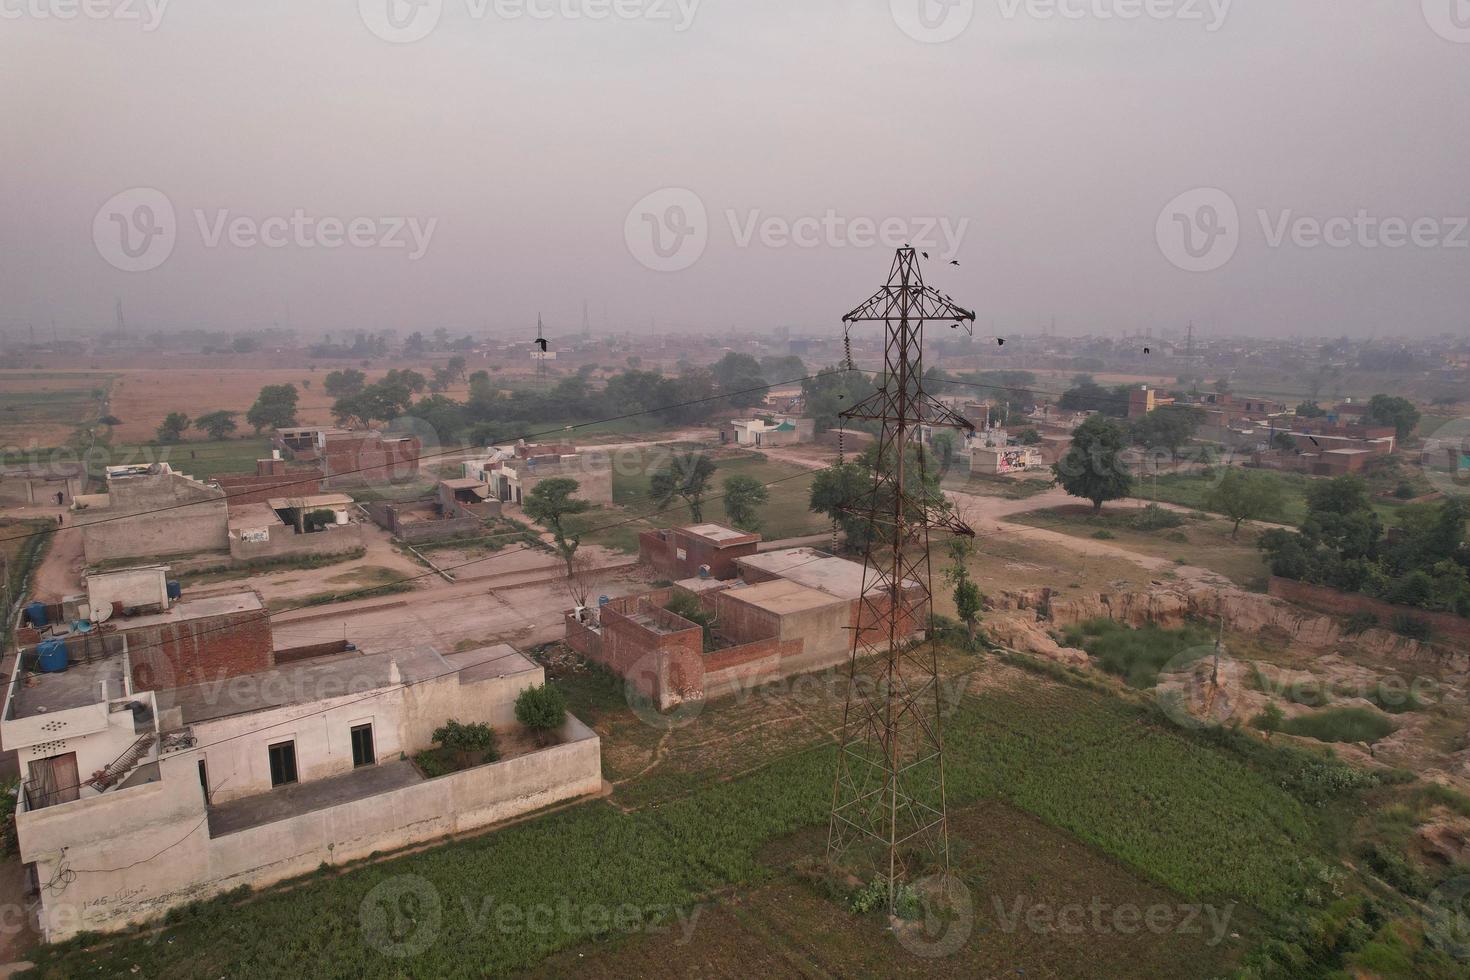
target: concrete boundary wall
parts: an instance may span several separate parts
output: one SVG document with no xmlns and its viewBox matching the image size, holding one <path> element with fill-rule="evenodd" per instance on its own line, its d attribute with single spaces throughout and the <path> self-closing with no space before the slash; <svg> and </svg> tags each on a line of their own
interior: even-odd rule
<svg viewBox="0 0 1470 980">
<path fill-rule="evenodd" d="M 563 742 L 543 750 L 216 837 L 208 833 L 205 803 L 196 772 L 197 752 L 174 753 L 160 762 L 162 780 L 87 801 L 16 814 L 26 862 L 34 861 L 40 881 L 56 881 L 66 869 L 77 873 L 64 887 L 48 893 L 41 919 L 47 941 L 58 942 L 85 930 L 112 931 L 152 919 L 179 905 L 209 898 L 243 885 L 260 888 L 315 870 L 323 864 L 339 864 L 496 823 L 560 802 L 601 791 L 600 738 L 570 714 L 560 732 Z"/>
</svg>

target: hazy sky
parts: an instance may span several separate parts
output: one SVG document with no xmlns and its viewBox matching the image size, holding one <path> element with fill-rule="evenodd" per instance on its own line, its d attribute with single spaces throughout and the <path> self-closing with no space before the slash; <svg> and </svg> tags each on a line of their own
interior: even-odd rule
<svg viewBox="0 0 1470 980">
<path fill-rule="evenodd" d="M 172 0 L 117 0 L 0 0 L 0 328 L 108 325 L 118 296 L 135 324 L 238 329 L 288 321 L 300 330 L 510 328 L 543 313 L 552 329 L 576 329 L 585 297 L 596 326 L 695 329 L 829 328 L 882 281 L 890 256 L 873 228 L 933 242 L 930 278 L 1003 330 L 1027 329 L 1053 315 L 1067 334 L 1198 322 L 1217 333 L 1403 335 L 1470 328 L 1470 2 L 1456 0 L 1310 0 L 1031 0 L 429 0 Z M 1303 217 L 1325 222 L 1335 245 L 1317 243 Z M 958 238 L 958 267 L 949 266 L 943 227 Z"/>
</svg>

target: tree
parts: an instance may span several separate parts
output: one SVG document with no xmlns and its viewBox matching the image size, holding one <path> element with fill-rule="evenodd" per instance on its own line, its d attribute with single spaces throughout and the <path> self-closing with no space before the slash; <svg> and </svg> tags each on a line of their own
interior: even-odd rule
<svg viewBox="0 0 1470 980">
<path fill-rule="evenodd" d="M 876 388 L 871 377 L 859 371 L 850 371 L 836 367 L 827 367 L 802 382 L 806 414 L 814 419 L 816 432 L 823 432 L 840 426 L 840 413 L 856 405 L 875 393 Z M 847 427 L 857 429 L 872 429 L 874 424 L 866 422 L 854 422 Z"/>
<path fill-rule="evenodd" d="M 1149 450 L 1167 450 L 1171 456 L 1191 440 L 1204 418 L 1203 412 L 1191 406 L 1176 406 L 1167 405 L 1154 409 L 1132 423 L 1131 434 L 1135 443 Z"/>
<path fill-rule="evenodd" d="M 541 685 L 525 688 L 518 696 L 515 703 L 515 715 L 519 723 L 532 733 L 538 744 L 543 746 L 551 740 L 555 732 L 564 724 L 567 709 L 566 699 L 561 690 L 548 682 Z"/>
<path fill-rule="evenodd" d="M 1096 414 L 1083 422 L 1074 432 L 1071 446 L 1061 460 L 1052 466 L 1056 482 L 1069 494 L 1092 502 L 1095 513 L 1099 513 L 1104 502 L 1128 496 L 1132 489 L 1133 479 L 1122 457 L 1126 444 L 1124 429 L 1118 421 Z"/>
<path fill-rule="evenodd" d="M 959 619 L 965 624 L 969 640 L 974 641 L 980 613 L 983 609 L 984 597 L 978 586 L 970 576 L 968 563 L 975 550 L 973 538 L 957 536 L 950 539 L 947 545 L 952 564 L 945 571 L 945 577 L 953 584 L 953 598 Z"/>
<path fill-rule="evenodd" d="M 870 507 L 880 513 L 891 512 L 893 505 L 893 483 L 879 478 L 895 471 L 897 456 L 892 448 L 880 458 L 875 444 L 865 449 L 854 462 L 833 465 L 817 473 L 812 483 L 809 496 L 809 509 L 832 519 L 843 530 L 848 548 L 859 551 L 866 549 L 884 526 L 869 521 L 864 514 Z M 940 471 L 928 449 L 910 442 L 905 451 L 906 486 L 910 501 L 906 516 L 911 522 L 922 519 L 924 510 L 949 510 L 950 504 L 940 488 Z"/>
<path fill-rule="evenodd" d="M 1269 701 L 1262 712 L 1255 720 L 1256 727 L 1265 734 L 1266 740 L 1270 742 L 1274 734 L 1282 730 L 1285 718 L 1283 710 L 1273 701 Z"/>
<path fill-rule="evenodd" d="M 1377 394 L 1370 399 L 1365 420 L 1375 424 L 1395 427 L 1397 437 L 1400 441 L 1408 439 L 1421 421 L 1421 413 L 1412 403 L 1402 397 Z"/>
<path fill-rule="evenodd" d="M 446 366 L 451 381 L 456 380 L 462 380 L 466 377 L 467 362 L 466 358 L 462 355 L 457 354 L 449 359 Z"/>
<path fill-rule="evenodd" d="M 748 408 L 764 404 L 766 399 L 766 380 L 763 376 L 759 362 L 749 354 L 730 351 L 712 366 L 711 372 L 722 394 L 726 395 L 731 406 L 737 408 Z"/>
<path fill-rule="evenodd" d="M 723 482 L 723 502 L 726 515 L 735 527 L 750 532 L 759 530 L 761 522 L 758 510 L 768 502 L 769 496 L 768 489 L 755 478 L 745 475 L 737 475 L 726 478 Z"/>
<path fill-rule="evenodd" d="M 474 757 L 478 754 L 482 762 L 497 761 L 496 734 L 492 727 L 484 723 L 463 724 L 451 718 L 432 733 L 431 740 L 454 755 L 459 768 L 467 768 L 474 763 Z"/>
<path fill-rule="evenodd" d="M 294 385 L 289 384 L 266 385 L 261 389 L 256 401 L 247 413 L 246 418 L 257 434 L 266 427 L 279 428 L 297 425 L 296 413 L 298 394 Z"/>
<path fill-rule="evenodd" d="M 552 531 L 558 552 L 566 564 L 568 577 L 573 575 L 573 560 L 580 543 L 580 536 L 568 535 L 565 523 L 565 518 L 586 512 L 593 506 L 589 501 L 578 499 L 573 496 L 580 488 L 579 482 L 574 479 L 563 477 L 556 477 L 540 481 L 524 499 L 523 506 L 527 515 Z"/>
<path fill-rule="evenodd" d="M 236 431 L 238 427 L 235 421 L 236 412 L 218 410 L 196 418 L 193 423 L 195 428 L 206 433 L 214 440 L 223 440 Z"/>
<path fill-rule="evenodd" d="M 366 374 L 359 370 L 350 368 L 331 372 L 324 379 L 324 387 L 326 392 L 335 398 L 340 398 L 358 393 L 366 386 Z"/>
<path fill-rule="evenodd" d="M 674 454 L 666 465 L 653 474 L 650 483 L 650 498 L 662 512 L 678 498 L 682 499 L 689 508 L 691 520 L 697 523 L 703 520 L 702 501 L 708 490 L 709 483 L 716 469 L 716 464 L 705 453 L 691 453 Z"/>
<path fill-rule="evenodd" d="M 176 443 L 182 440 L 183 434 L 190 426 L 190 419 L 186 414 L 179 412 L 170 412 L 156 429 L 157 439 L 160 443 Z"/>
<path fill-rule="evenodd" d="M 1260 520 L 1277 516 L 1283 511 L 1285 504 L 1284 488 L 1279 480 L 1265 473 L 1231 469 L 1224 474 L 1218 485 L 1207 494 L 1205 504 L 1208 509 L 1224 514 L 1233 521 L 1232 538 L 1236 537 L 1242 523 L 1247 520 Z"/>
<path fill-rule="evenodd" d="M 1320 407 L 1315 400 L 1309 400 L 1301 403 L 1296 406 L 1295 413 L 1297 417 L 1310 419 L 1323 417 L 1328 414 L 1326 410 Z"/>
</svg>

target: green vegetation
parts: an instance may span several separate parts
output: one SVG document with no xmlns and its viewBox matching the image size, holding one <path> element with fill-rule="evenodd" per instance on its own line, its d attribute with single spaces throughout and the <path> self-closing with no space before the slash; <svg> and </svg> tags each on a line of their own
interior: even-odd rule
<svg viewBox="0 0 1470 980">
<path fill-rule="evenodd" d="M 1275 529 L 1261 536 L 1260 544 L 1275 575 L 1366 595 L 1403 605 L 1470 616 L 1470 550 L 1464 546 L 1465 525 L 1470 516 L 1470 503 L 1452 497 L 1435 506 L 1410 506 L 1401 510 L 1393 533 L 1385 536 L 1382 522 L 1372 506 L 1366 482 L 1355 475 L 1312 484 L 1308 492 L 1308 511 L 1296 533 Z M 1396 633 L 1416 639 L 1428 639 L 1428 624 L 1400 612 L 1392 623 Z"/>
<path fill-rule="evenodd" d="M 1146 689 L 1156 685 L 1160 670 L 1187 651 L 1195 650 L 1200 657 L 1206 655 L 1213 648 L 1213 638 L 1207 629 L 1190 625 L 1178 630 L 1165 630 L 1151 624 L 1140 629 L 1133 629 L 1109 619 L 1095 619 L 1068 628 L 1064 634 L 1067 645 L 1083 649 L 1098 662 L 1102 669 L 1123 679 L 1132 687 Z M 1184 666 L 1181 660 L 1175 666 Z"/>
<path fill-rule="evenodd" d="M 433 731 L 431 739 L 437 747 L 414 754 L 414 761 L 427 778 L 433 778 L 498 760 L 497 735 L 492 727 L 483 723 L 462 723 L 452 719 Z"/>
<path fill-rule="evenodd" d="M 573 496 L 580 490 L 580 483 L 574 479 L 560 477 L 542 480 L 524 499 L 524 510 L 528 517 L 552 530 L 557 552 L 566 565 L 568 576 L 572 574 L 573 564 L 580 542 L 580 536 L 567 533 L 567 520 L 590 510 L 593 503 Z"/>
<path fill-rule="evenodd" d="M 1287 720 L 1281 729 L 1289 734 L 1307 737 L 1326 742 L 1374 742 L 1392 733 L 1396 727 L 1392 721 L 1373 709 L 1352 707 L 1326 709 Z"/>
<path fill-rule="evenodd" d="M 176 576 L 183 586 L 195 586 L 278 572 L 315 569 L 348 562 L 360 561 L 366 554 L 365 549 L 359 548 L 342 554 L 289 556 L 250 560 L 197 572 L 185 572 Z"/>
<path fill-rule="evenodd" d="M 700 627 L 702 631 L 702 646 L 705 653 L 713 651 L 718 647 L 713 628 L 714 613 L 704 609 L 697 597 L 686 592 L 675 591 L 663 608 Z"/>
<path fill-rule="evenodd" d="M 178 445 L 166 445 L 158 443 L 126 443 L 113 446 L 107 461 L 109 465 L 123 465 L 158 462 L 168 462 L 174 469 L 199 479 L 207 479 L 220 475 L 254 473 L 257 459 L 269 456 L 271 449 L 270 441 L 264 437 L 213 441 L 189 442 Z"/>
<path fill-rule="evenodd" d="M 299 395 L 294 386 L 290 384 L 265 385 L 260 391 L 257 400 L 247 412 L 246 419 L 258 436 L 264 428 L 277 428 L 297 425 L 296 412 Z"/>
<path fill-rule="evenodd" d="M 716 469 L 716 463 L 707 454 L 699 452 L 675 454 L 650 476 L 649 499 L 661 510 L 665 510 L 677 500 L 682 500 L 692 522 L 699 523 L 703 521 L 703 499 L 708 492 L 710 481 Z"/>
<path fill-rule="evenodd" d="M 878 534 L 880 527 L 860 514 L 860 508 L 873 507 L 879 513 L 891 513 L 893 506 L 893 481 L 881 477 L 897 471 L 897 456 L 892 448 L 880 461 L 878 447 L 876 443 L 868 446 L 854 462 L 837 463 L 817 473 L 810 486 L 808 504 L 810 512 L 823 515 L 843 529 L 847 549 L 860 552 Z M 940 488 L 941 472 L 930 450 L 917 444 L 905 446 L 904 465 L 906 473 L 923 476 L 909 485 L 912 502 L 908 511 L 909 520 L 917 520 L 926 505 L 933 510 L 947 510 L 951 505 Z"/>
<path fill-rule="evenodd" d="M 726 514 L 736 528 L 752 532 L 759 531 L 762 522 L 759 510 L 769 502 L 769 490 L 758 481 L 747 475 L 733 475 L 725 478 L 722 485 L 722 501 Z"/>
<path fill-rule="evenodd" d="M 1132 492 L 1133 480 L 1123 459 L 1123 453 L 1127 446 L 1127 435 L 1122 425 L 1104 415 L 1093 415 L 1074 431 L 1071 447 L 1059 462 L 1052 465 L 1056 482 L 1070 494 L 1090 501 L 1096 514 L 1105 502 L 1126 497 Z"/>
<path fill-rule="evenodd" d="M 565 695 L 553 684 L 543 684 L 524 689 L 517 698 L 514 709 L 517 721 L 534 735 L 539 744 L 547 745 L 555 733 L 565 722 L 567 708 Z"/>
</svg>

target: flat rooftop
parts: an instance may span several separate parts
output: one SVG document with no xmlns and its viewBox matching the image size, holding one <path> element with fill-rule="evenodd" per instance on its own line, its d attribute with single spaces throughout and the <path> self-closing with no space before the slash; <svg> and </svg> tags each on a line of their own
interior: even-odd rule
<svg viewBox="0 0 1470 980">
<path fill-rule="evenodd" d="M 860 564 L 807 546 L 765 553 L 736 559 L 738 567 L 755 569 L 843 599 L 857 599 L 863 594 L 865 568 Z M 869 581 L 868 592 L 882 589 L 876 581 Z M 912 580 L 906 580 L 905 587 L 917 587 L 918 583 Z"/>
<path fill-rule="evenodd" d="M 231 508 L 228 519 L 228 529 L 232 531 L 255 530 L 284 524 L 273 508 L 263 503 L 248 503 Z"/>
<path fill-rule="evenodd" d="M 98 704 L 109 698 L 121 697 L 124 693 L 124 658 L 118 654 L 89 662 L 73 662 L 63 672 L 26 674 L 18 683 L 11 703 L 13 719 L 26 718 Z M 103 681 L 107 684 L 106 698 L 103 693 Z"/>
<path fill-rule="evenodd" d="M 353 502 L 352 498 L 345 494 L 315 494 L 311 495 L 274 498 L 268 499 L 268 506 L 273 509 L 285 509 L 295 507 L 311 508 L 316 507 L 350 506 Z"/>
<path fill-rule="evenodd" d="M 128 617 L 115 617 L 107 622 L 121 631 L 145 627 L 178 623 L 198 619 L 251 611 L 263 611 L 264 607 L 258 594 L 253 591 L 241 591 L 189 599 L 182 599 L 165 612 Z"/>
<path fill-rule="evenodd" d="M 469 478 L 462 478 L 458 479 L 451 479 L 441 480 L 440 484 L 453 490 L 467 489 L 476 490 L 481 490 L 485 489 L 485 484 L 480 480 Z"/>
<path fill-rule="evenodd" d="M 760 535 L 746 532 L 713 523 L 705 523 L 697 525 L 689 526 L 680 529 L 686 534 L 696 537 L 700 537 L 722 546 L 760 540 Z"/>
<path fill-rule="evenodd" d="M 209 836 L 217 837 L 338 805 L 372 797 L 424 781 L 410 761 L 394 760 L 325 778 L 289 785 L 208 808 Z"/>
<path fill-rule="evenodd" d="M 363 694 L 392 685 L 392 656 L 388 654 L 365 656 L 348 654 L 322 662 L 288 666 L 174 689 L 168 696 L 174 705 L 182 709 L 184 725 L 331 698 Z"/>
<path fill-rule="evenodd" d="M 846 599 L 785 579 L 779 579 L 753 585 L 731 592 L 732 597 L 736 600 L 777 615 L 792 614 L 819 608 L 846 603 Z"/>
</svg>

